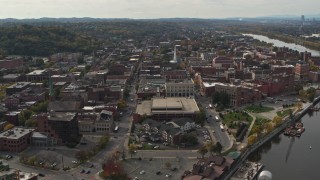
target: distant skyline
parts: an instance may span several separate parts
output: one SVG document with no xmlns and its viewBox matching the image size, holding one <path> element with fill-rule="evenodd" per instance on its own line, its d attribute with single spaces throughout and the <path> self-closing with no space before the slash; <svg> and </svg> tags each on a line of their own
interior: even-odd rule
<svg viewBox="0 0 320 180">
<path fill-rule="evenodd" d="M 0 0 L 0 19 L 9 18 L 15 18 L 19 19 L 49 17 L 56 18 L 67 17 L 65 18 L 74 17 L 111 18 L 129 18 L 142 19 L 165 18 L 219 18 L 242 17 L 255 17 L 279 15 L 294 15 L 299 16 L 303 14 L 319 14 L 320 0 L 234 0 Z"/>
</svg>

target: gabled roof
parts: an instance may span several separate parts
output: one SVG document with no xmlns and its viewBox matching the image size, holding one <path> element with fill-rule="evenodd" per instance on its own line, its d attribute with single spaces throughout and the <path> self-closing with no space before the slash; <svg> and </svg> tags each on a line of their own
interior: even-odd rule
<svg viewBox="0 0 320 180">
<path fill-rule="evenodd" d="M 189 118 L 177 118 L 179 119 L 175 119 L 171 121 L 181 127 L 182 126 L 183 126 L 187 123 L 193 123 L 193 121 Z"/>
</svg>

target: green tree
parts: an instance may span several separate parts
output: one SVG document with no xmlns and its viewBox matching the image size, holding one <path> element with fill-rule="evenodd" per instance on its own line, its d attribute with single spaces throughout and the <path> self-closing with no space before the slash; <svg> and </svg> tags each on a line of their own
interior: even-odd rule
<svg viewBox="0 0 320 180">
<path fill-rule="evenodd" d="M 221 152 L 223 148 L 220 142 L 218 142 L 215 144 L 214 151 L 215 152 L 219 154 L 221 154 Z"/>
<path fill-rule="evenodd" d="M 24 126 L 26 121 L 33 115 L 33 112 L 31 110 L 27 109 L 23 111 L 18 115 L 19 123 L 20 126 Z"/>
<path fill-rule="evenodd" d="M 127 105 L 125 100 L 121 99 L 122 100 L 119 100 L 118 104 L 118 108 L 121 109 L 125 108 L 126 106 Z"/>
<path fill-rule="evenodd" d="M 37 125 L 37 121 L 36 120 L 31 118 L 31 119 L 26 120 L 25 122 L 25 126 L 28 127 L 36 127 Z"/>
<path fill-rule="evenodd" d="M 205 121 L 206 117 L 205 111 L 201 108 L 200 107 L 200 112 L 197 112 L 196 115 L 195 119 L 195 123 L 200 124 L 203 126 Z"/>
<path fill-rule="evenodd" d="M 208 150 L 206 146 L 201 146 L 198 150 L 197 152 L 202 156 L 202 160 L 203 159 L 205 154 L 208 153 Z"/>
<path fill-rule="evenodd" d="M 128 149 L 129 149 L 129 153 L 132 159 L 132 156 L 135 152 L 137 150 L 137 146 L 134 144 L 129 144 Z"/>
<path fill-rule="evenodd" d="M 186 135 L 185 133 L 182 137 L 182 138 L 181 142 L 184 143 L 194 145 L 198 144 L 198 139 L 195 135 L 188 133 Z"/>
</svg>

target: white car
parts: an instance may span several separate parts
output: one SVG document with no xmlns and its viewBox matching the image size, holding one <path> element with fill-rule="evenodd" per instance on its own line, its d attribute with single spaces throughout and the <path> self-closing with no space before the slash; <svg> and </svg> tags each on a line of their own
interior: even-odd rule
<svg viewBox="0 0 320 180">
<path fill-rule="evenodd" d="M 140 173 L 141 175 L 146 173 L 145 172 L 143 169 L 141 172 L 140 170 Z"/>
<path fill-rule="evenodd" d="M 161 146 L 155 146 L 154 149 L 157 149 Z"/>
</svg>

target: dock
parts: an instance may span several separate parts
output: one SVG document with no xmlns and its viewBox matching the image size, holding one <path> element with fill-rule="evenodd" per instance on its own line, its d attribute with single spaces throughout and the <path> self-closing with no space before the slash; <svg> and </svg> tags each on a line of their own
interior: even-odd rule
<svg viewBox="0 0 320 180">
<path fill-rule="evenodd" d="M 246 161 L 238 170 L 231 178 L 231 180 L 253 180 L 257 179 L 259 174 L 262 170 L 264 167 L 264 165 L 263 164 L 254 162 Z"/>
</svg>

